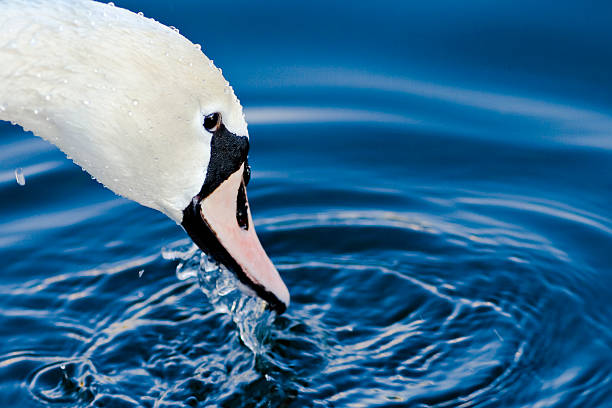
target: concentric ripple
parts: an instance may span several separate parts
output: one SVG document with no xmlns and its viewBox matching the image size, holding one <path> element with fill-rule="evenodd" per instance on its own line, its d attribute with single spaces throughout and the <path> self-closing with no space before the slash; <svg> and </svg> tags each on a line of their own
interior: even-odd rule
<svg viewBox="0 0 612 408">
<path fill-rule="evenodd" d="M 443 197 L 433 191 L 418 188 L 409 199 L 429 212 L 403 212 L 366 208 L 287 212 L 259 220 L 258 227 L 267 247 L 292 291 L 292 305 L 285 315 L 277 316 L 265 310 L 263 302 L 239 292 L 235 278 L 184 239 L 168 244 L 160 254 L 124 261 L 101 268 L 22 283 L 2 290 L 14 303 L 31 302 L 38 292 L 57 299 L 58 312 L 12 316 L 14 326 L 46 331 L 58 343 L 35 348 L 23 343 L 0 360 L 1 373 L 28 373 L 24 385 L 36 401 L 55 406 L 141 406 L 156 407 L 189 406 L 463 406 L 527 406 L 570 405 L 604 398 L 609 391 L 609 366 L 594 356 L 610 353 L 610 339 L 605 337 L 606 313 L 589 311 L 583 299 L 598 295 L 592 272 L 555 246 L 554 239 L 505 221 L 500 209 L 521 211 L 533 225 L 553 217 L 607 234 L 608 221 L 547 203 L 514 208 L 512 196 L 486 202 L 478 193 L 458 191 Z M 388 191 L 362 191 L 350 199 L 353 203 L 402 198 Z M 60 356 L 50 352 L 58 348 L 66 352 Z M 304 195 L 317 195 L 316 191 L 304 191 Z"/>
</svg>

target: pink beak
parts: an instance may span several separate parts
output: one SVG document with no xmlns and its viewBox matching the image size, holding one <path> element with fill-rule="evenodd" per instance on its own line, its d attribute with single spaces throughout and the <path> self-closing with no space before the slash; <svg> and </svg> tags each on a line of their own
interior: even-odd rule
<svg viewBox="0 0 612 408">
<path fill-rule="evenodd" d="M 186 212 L 183 225 L 196 244 L 235 273 L 240 281 L 269 303 L 276 310 L 281 313 L 288 307 L 290 300 L 289 292 L 278 272 L 264 250 L 256 234 L 246 195 L 246 191 L 243 178 L 244 164 L 198 204 L 194 201 L 195 207 L 191 213 Z"/>
</svg>

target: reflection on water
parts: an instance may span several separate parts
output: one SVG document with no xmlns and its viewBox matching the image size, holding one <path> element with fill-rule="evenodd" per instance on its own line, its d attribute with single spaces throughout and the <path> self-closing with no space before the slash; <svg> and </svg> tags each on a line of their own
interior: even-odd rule
<svg viewBox="0 0 612 408">
<path fill-rule="evenodd" d="M 303 89 L 310 93 L 319 92 L 334 95 L 358 91 L 362 94 L 359 106 L 368 107 L 368 95 L 387 95 L 387 100 L 399 99 L 394 106 L 385 106 L 384 101 L 377 108 L 387 107 L 388 111 L 373 112 L 362 109 L 307 107 L 289 107 L 285 106 L 247 109 L 249 123 L 311 123 L 319 118 L 320 123 L 333 122 L 377 122 L 400 125 L 414 124 L 420 129 L 451 132 L 465 136 L 496 137 L 493 133 L 500 126 L 503 130 L 502 136 L 507 139 L 508 133 L 512 133 L 513 139 L 528 140 L 532 143 L 540 143 L 548 140 L 570 145 L 587 146 L 608 149 L 612 148 L 610 133 L 612 126 L 611 112 L 601 112 L 573 106 L 567 103 L 535 99 L 510 93 L 506 94 L 438 84 L 415 79 L 385 76 L 374 73 L 337 69 L 315 69 L 304 68 L 290 71 L 263 80 L 273 89 Z M 528 133 L 520 134 L 525 128 L 526 121 L 531 127 L 531 131 L 538 130 L 538 138 Z M 486 115 L 481 124 L 473 120 L 482 115 Z M 466 117 L 457 117 L 457 113 L 471 111 Z M 351 99 L 350 106 L 356 102 Z"/>
</svg>

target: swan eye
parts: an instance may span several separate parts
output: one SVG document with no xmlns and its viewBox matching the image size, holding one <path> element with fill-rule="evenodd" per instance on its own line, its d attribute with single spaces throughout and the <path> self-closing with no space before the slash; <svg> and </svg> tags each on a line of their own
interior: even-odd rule
<svg viewBox="0 0 612 408">
<path fill-rule="evenodd" d="M 206 130 L 212 133 L 218 130 L 222 124 L 221 115 L 220 113 L 216 112 L 205 117 L 204 122 L 204 126 Z"/>
</svg>

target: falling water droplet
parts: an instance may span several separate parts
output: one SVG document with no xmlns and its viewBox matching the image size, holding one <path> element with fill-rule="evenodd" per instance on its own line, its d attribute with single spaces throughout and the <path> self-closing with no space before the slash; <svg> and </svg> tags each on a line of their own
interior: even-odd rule
<svg viewBox="0 0 612 408">
<path fill-rule="evenodd" d="M 25 180 L 25 176 L 22 168 L 16 168 L 15 171 L 15 176 L 17 183 L 21 186 L 25 186 L 26 182 Z"/>
<path fill-rule="evenodd" d="M 6 111 L 6 108 L 2 105 L 0 105 L 0 112 L 2 112 Z"/>
<path fill-rule="evenodd" d="M 45 95 L 45 99 L 46 101 L 50 101 L 51 100 L 51 96 L 49 95 Z"/>
<path fill-rule="evenodd" d="M 141 278 L 143 276 L 144 272 L 144 270 L 140 270 L 138 273 L 138 277 Z"/>
<path fill-rule="evenodd" d="M 115 5 L 113 2 L 109 2 L 108 5 L 112 7 L 116 6 Z"/>
<path fill-rule="evenodd" d="M 39 114 L 39 110 L 38 109 L 34 109 L 33 112 L 36 116 L 37 115 Z"/>
<path fill-rule="evenodd" d="M 136 99 L 135 98 L 132 102 L 134 106 L 137 106 L 139 103 L 140 102 Z"/>
<path fill-rule="evenodd" d="M 61 370 L 66 370 L 66 366 L 65 363 L 62 363 L 60 366 Z"/>
</svg>

